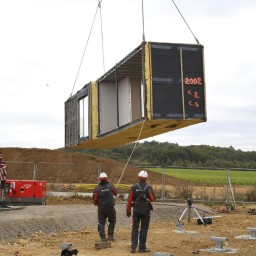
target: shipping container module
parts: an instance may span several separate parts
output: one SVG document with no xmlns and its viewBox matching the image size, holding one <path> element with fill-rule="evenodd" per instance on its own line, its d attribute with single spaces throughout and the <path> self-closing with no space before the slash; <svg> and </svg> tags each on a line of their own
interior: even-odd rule
<svg viewBox="0 0 256 256">
<path fill-rule="evenodd" d="M 87 84 L 65 102 L 65 146 L 72 148 L 109 148 L 136 141 L 140 135 L 139 139 L 143 139 L 206 121 L 206 102 L 203 46 L 199 44 L 187 44 L 144 42 L 97 80 Z"/>
</svg>

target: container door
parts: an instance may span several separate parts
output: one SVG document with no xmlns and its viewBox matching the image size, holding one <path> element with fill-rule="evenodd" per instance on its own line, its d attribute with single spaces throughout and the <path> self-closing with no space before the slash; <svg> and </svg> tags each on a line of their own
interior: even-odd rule
<svg viewBox="0 0 256 256">
<path fill-rule="evenodd" d="M 114 83 L 100 83 L 99 86 L 99 105 L 100 131 L 100 135 L 104 134 L 116 129 L 118 127 L 117 118 L 117 93 L 116 84 Z"/>
<path fill-rule="evenodd" d="M 132 120 L 131 100 L 131 84 L 129 76 L 122 80 L 118 83 L 118 106 L 119 122 L 119 126 L 122 126 L 127 124 L 131 122 Z"/>
</svg>

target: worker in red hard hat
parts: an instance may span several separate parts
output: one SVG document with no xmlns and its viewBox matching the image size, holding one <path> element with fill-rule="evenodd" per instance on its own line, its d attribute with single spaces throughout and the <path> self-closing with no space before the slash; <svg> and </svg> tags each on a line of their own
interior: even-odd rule
<svg viewBox="0 0 256 256">
<path fill-rule="evenodd" d="M 100 238 L 104 241 L 108 240 L 111 241 L 115 240 L 114 236 L 114 232 L 116 220 L 115 200 L 114 198 L 117 194 L 117 190 L 114 185 L 109 182 L 108 179 L 107 175 L 105 172 L 101 172 L 99 176 L 99 180 L 100 180 L 99 184 L 95 187 L 95 189 L 93 193 L 93 197 L 94 205 L 98 205 L 98 230 Z M 105 228 L 105 225 L 107 220 L 107 218 L 109 223 L 108 228 L 108 236 L 106 240 Z"/>
<path fill-rule="evenodd" d="M 151 186 L 146 183 L 148 178 L 148 174 L 146 170 L 141 170 L 138 175 L 139 182 L 133 185 L 130 190 L 126 209 L 126 213 L 127 217 L 131 217 L 131 207 L 133 207 L 133 219 L 132 232 L 131 241 L 132 243 L 131 248 L 131 252 L 135 254 L 138 243 L 139 239 L 139 252 L 148 252 L 151 250 L 146 247 L 147 236 L 150 220 L 150 212 L 153 208 L 151 202 L 155 201 L 156 198 L 153 190 Z M 138 231 L 140 226 L 140 232 Z"/>
</svg>

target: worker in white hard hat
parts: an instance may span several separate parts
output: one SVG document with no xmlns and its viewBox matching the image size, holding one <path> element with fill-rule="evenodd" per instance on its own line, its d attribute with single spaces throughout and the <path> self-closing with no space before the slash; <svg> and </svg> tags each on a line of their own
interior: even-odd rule
<svg viewBox="0 0 256 256">
<path fill-rule="evenodd" d="M 139 239 L 139 252 L 148 252 L 151 250 L 146 247 L 147 236 L 150 220 L 150 212 L 153 208 L 151 202 L 155 201 L 156 198 L 152 187 L 148 184 L 146 182 L 148 178 L 148 174 L 146 170 L 141 170 L 138 175 L 139 182 L 133 185 L 130 190 L 126 209 L 126 213 L 127 217 L 131 217 L 131 209 L 133 206 L 133 220 L 131 240 L 132 243 L 131 248 L 131 252 L 135 254 L 138 243 Z M 140 232 L 138 231 L 140 226 Z"/>
<path fill-rule="evenodd" d="M 99 176 L 99 183 L 95 188 L 94 192 L 93 193 L 93 198 L 94 204 L 98 206 L 98 229 L 99 235 L 102 241 L 110 240 L 111 241 L 115 240 L 114 236 L 114 232 L 116 220 L 115 200 L 114 198 L 117 194 L 117 190 L 114 185 L 109 182 L 108 179 L 107 175 L 105 172 L 101 172 Z M 105 229 L 105 225 L 107 220 L 107 218 L 109 223 L 108 228 L 108 236 L 106 239 Z"/>
</svg>

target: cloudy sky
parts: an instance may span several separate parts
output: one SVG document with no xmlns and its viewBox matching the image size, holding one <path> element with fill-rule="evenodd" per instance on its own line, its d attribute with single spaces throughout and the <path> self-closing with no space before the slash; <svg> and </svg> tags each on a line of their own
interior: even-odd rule
<svg viewBox="0 0 256 256">
<path fill-rule="evenodd" d="M 100 19 L 99 11 L 97 15 L 77 81 L 75 81 L 79 66 L 97 8 L 98 0 L 0 0 L 0 26 L 1 30 L 0 55 L 0 147 L 48 148 L 52 149 L 64 147 L 64 103 L 72 92 L 74 84 L 74 94 L 90 81 L 94 81 L 104 73 Z M 255 28 L 256 20 L 256 0 L 174 0 L 197 38 L 205 48 L 205 62 L 207 109 L 208 122 L 206 122 L 154 137 L 148 140 L 165 141 L 182 145 L 209 145 L 223 147 L 232 147 L 246 151 L 256 151 L 256 40 Z M 112 67 L 142 42 L 142 0 L 101 0 L 101 7 L 104 49 L 105 72 Z M 189 30 L 171 0 L 144 0 L 145 30 L 146 41 L 181 43 L 196 43 Z"/>
</svg>

